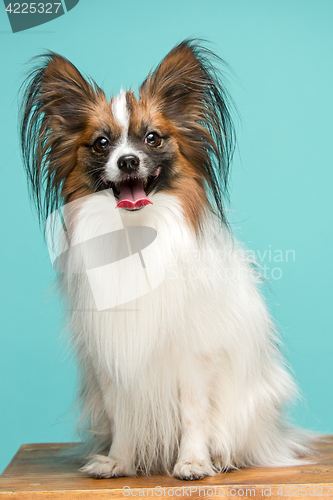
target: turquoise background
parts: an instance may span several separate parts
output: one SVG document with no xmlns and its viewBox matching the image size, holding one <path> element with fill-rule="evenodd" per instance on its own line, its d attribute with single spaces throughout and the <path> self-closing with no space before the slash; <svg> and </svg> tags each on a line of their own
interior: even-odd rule
<svg viewBox="0 0 333 500">
<path fill-rule="evenodd" d="M 66 56 L 84 73 L 93 77 L 109 94 L 131 86 L 135 88 L 143 81 L 151 67 L 158 63 L 175 44 L 187 37 L 200 36 L 210 40 L 215 51 L 231 65 L 233 72 L 229 79 L 229 90 L 237 104 L 241 120 L 237 120 L 238 144 L 232 171 L 230 217 L 239 237 L 269 269 L 266 273 L 271 279 L 266 293 L 269 305 L 283 335 L 287 353 L 305 400 L 293 414 L 294 420 L 300 425 L 322 433 L 333 433 L 332 362 L 333 343 L 332 330 L 332 262 L 333 248 L 332 225 L 333 148 L 332 105 L 333 85 L 332 30 L 333 4 L 332 0 L 170 0 L 163 2 L 81 0 L 74 9 L 54 21 L 21 33 L 12 34 L 4 8 L 0 4 L 1 77 L 0 81 L 1 195 L 1 252 L 0 451 L 0 469 L 4 468 L 21 443 L 71 441 L 74 424 L 70 410 L 75 392 L 76 378 L 75 363 L 70 356 L 66 336 L 60 336 L 63 326 L 61 308 L 58 298 L 50 293 L 54 274 L 35 214 L 31 209 L 19 150 L 17 112 L 17 92 L 30 58 L 48 48 Z M 289 249 L 289 262 L 275 262 L 273 256 L 285 259 Z"/>
</svg>

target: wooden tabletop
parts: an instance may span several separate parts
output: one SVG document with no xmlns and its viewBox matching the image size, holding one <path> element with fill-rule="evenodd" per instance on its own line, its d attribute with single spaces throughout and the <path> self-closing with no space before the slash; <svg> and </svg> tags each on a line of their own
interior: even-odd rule
<svg viewBox="0 0 333 500">
<path fill-rule="evenodd" d="M 195 499 L 238 498 L 265 498 L 269 500 L 280 500 L 284 497 L 311 499 L 320 497 L 333 500 L 333 436 L 327 436 L 324 441 L 318 443 L 316 447 L 316 463 L 297 467 L 275 468 L 248 468 L 217 475 L 200 481 L 188 482 L 165 476 L 139 477 L 131 477 L 97 480 L 78 472 L 78 465 L 75 461 L 62 456 L 62 452 L 74 447 L 76 443 L 60 444 L 23 444 L 13 459 L 0 477 L 0 500 L 9 499 L 29 500 L 38 499 L 66 500 L 115 499 L 155 497 L 160 499 L 182 497 Z"/>
</svg>

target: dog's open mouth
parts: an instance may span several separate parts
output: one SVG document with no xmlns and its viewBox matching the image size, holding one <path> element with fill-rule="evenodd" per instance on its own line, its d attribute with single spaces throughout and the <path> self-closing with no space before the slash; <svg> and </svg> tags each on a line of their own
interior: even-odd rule
<svg viewBox="0 0 333 500">
<path fill-rule="evenodd" d="M 154 173 L 146 178 L 140 178 L 132 177 L 120 182 L 115 182 L 107 181 L 108 185 L 113 189 L 114 195 L 120 200 L 115 208 L 122 208 L 128 210 L 138 210 L 149 204 L 154 204 L 148 198 L 149 194 L 153 189 L 161 170 L 160 166 Z"/>
</svg>

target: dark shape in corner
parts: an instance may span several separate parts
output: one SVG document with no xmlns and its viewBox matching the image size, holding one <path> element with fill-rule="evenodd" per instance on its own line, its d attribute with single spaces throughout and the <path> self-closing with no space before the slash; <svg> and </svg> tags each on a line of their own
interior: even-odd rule
<svg viewBox="0 0 333 500">
<path fill-rule="evenodd" d="M 79 2 L 79 0 L 64 0 L 65 2 L 66 7 L 67 11 L 69 11 L 75 7 Z"/>
<path fill-rule="evenodd" d="M 65 14 L 63 6 L 60 0 L 51 2 L 27 3 L 17 3 L 4 0 L 4 3 L 13 33 L 15 33 L 39 26 L 55 19 Z M 65 3 L 67 11 L 71 10 L 78 4 L 79 0 L 65 0 Z"/>
</svg>

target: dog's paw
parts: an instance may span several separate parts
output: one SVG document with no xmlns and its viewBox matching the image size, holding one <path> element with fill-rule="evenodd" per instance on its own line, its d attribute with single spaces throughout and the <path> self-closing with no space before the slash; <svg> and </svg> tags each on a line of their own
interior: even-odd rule
<svg viewBox="0 0 333 500">
<path fill-rule="evenodd" d="M 134 475 L 135 473 L 134 469 L 128 465 L 125 461 L 119 459 L 115 459 L 111 457 L 100 455 L 95 455 L 87 464 L 80 469 L 80 472 L 87 473 L 93 477 L 99 479 Z"/>
<path fill-rule="evenodd" d="M 211 476 L 215 475 L 211 463 L 207 461 L 201 461 L 197 460 L 187 461 L 183 460 L 178 462 L 177 462 L 174 468 L 173 476 L 179 479 L 186 480 L 200 480 L 207 476 Z"/>
</svg>

